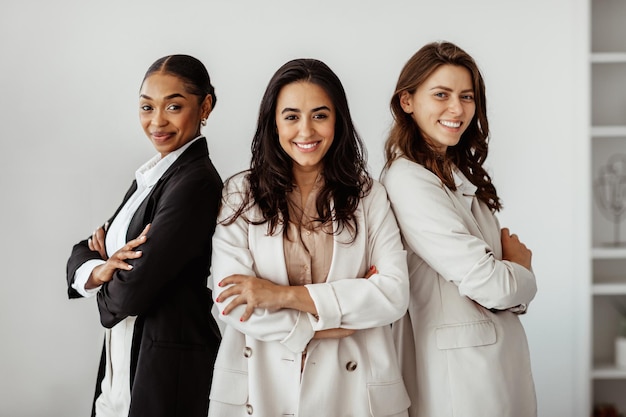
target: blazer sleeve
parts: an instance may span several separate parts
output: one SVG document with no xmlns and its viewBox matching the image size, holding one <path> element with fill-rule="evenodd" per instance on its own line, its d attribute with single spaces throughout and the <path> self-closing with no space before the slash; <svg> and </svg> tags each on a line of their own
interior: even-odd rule
<svg viewBox="0 0 626 417">
<path fill-rule="evenodd" d="M 98 294 L 97 298 L 102 326 L 111 327 L 127 317 L 142 314 L 150 308 L 175 280 L 186 279 L 198 279 L 198 276 L 188 276 L 187 272 L 202 270 L 201 265 L 207 262 L 211 235 L 214 229 L 221 192 L 221 182 L 212 181 L 202 170 L 195 170 L 188 166 L 184 166 L 164 182 L 162 191 L 155 202 L 154 215 L 149 221 L 151 226 L 145 243 L 135 249 L 142 251 L 142 257 L 126 261 L 134 267 L 131 271 L 117 270 L 111 281 L 104 284 Z"/>
<path fill-rule="evenodd" d="M 399 230 L 385 191 L 381 184 L 375 181 L 369 195 L 361 200 L 362 217 L 360 217 L 359 232 L 365 239 L 364 244 L 352 244 L 348 252 L 340 255 L 345 259 L 333 259 L 333 263 L 348 265 L 364 259 L 368 262 L 367 267 L 375 265 L 379 272 L 368 278 L 355 278 L 359 272 L 352 268 L 341 270 L 339 276 L 329 276 L 326 283 L 305 285 L 314 301 L 318 311 L 319 321 L 314 322 L 314 331 L 334 328 L 365 329 L 387 325 L 397 320 L 405 314 L 409 301 L 409 285 L 406 252 L 403 247 Z"/>
<path fill-rule="evenodd" d="M 68 295 L 69 299 L 82 297 L 82 295 L 75 290 L 71 285 L 74 283 L 76 271 L 86 262 L 90 260 L 101 260 L 99 253 L 94 251 L 91 251 L 88 246 L 88 238 L 87 238 L 74 245 L 67 263 L 66 270 L 66 276 L 68 288 Z M 126 193 L 121 205 L 117 209 L 114 215 L 109 219 L 108 223 L 110 224 L 120 210 L 137 188 L 135 180 L 134 180 L 129 189 Z"/>
<path fill-rule="evenodd" d="M 224 192 L 220 214 L 213 238 L 213 248 L 211 266 L 212 287 L 214 299 L 220 295 L 227 287 L 219 287 L 218 283 L 226 277 L 235 274 L 258 276 L 255 267 L 255 261 L 249 246 L 249 230 L 250 224 L 241 216 L 228 225 L 222 224 L 224 220 L 229 219 L 242 202 L 242 194 L 245 188 L 242 177 L 238 177 L 227 182 Z M 239 306 L 227 315 L 220 314 L 219 318 L 228 325 L 252 338 L 264 341 L 278 341 L 293 352 L 302 352 L 315 333 L 306 313 L 290 309 L 282 309 L 278 311 L 272 311 L 265 309 L 256 309 L 250 318 L 244 322 L 238 320 L 246 306 Z M 220 313 L 232 301 L 233 297 L 215 303 Z M 253 210 L 249 210 L 246 215 L 251 217 Z M 267 279 L 271 277 L 262 277 Z"/>
<path fill-rule="evenodd" d="M 528 304 L 536 295 L 536 281 L 533 273 L 520 265 L 498 259 L 486 241 L 471 234 L 440 181 L 436 176 L 421 166 L 404 159 L 397 159 L 383 176 L 383 182 L 386 188 L 406 245 L 442 277 L 458 286 L 460 294 L 466 296 L 487 308 L 503 310 L 523 304 Z"/>
</svg>

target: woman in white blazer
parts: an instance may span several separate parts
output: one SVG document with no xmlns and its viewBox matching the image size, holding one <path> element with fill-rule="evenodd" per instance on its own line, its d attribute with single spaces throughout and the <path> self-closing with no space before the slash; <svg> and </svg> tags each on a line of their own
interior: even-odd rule
<svg viewBox="0 0 626 417">
<path fill-rule="evenodd" d="M 408 257 L 411 293 L 408 314 L 393 326 L 403 374 L 411 400 L 410 415 L 424 417 L 536 417 L 536 401 L 527 340 L 518 315 L 524 312 L 536 293 L 536 282 L 531 267 L 531 251 L 506 229 L 501 229 L 495 214 L 502 206 L 490 177 L 482 166 L 487 155 L 489 129 L 486 114 L 485 86 L 477 65 L 468 54 L 454 44 L 443 42 L 425 45 L 408 61 L 401 72 L 391 103 L 394 123 L 385 147 L 387 163 L 382 177 L 401 231 Z"/>
<path fill-rule="evenodd" d="M 354 128 L 343 88 L 338 78 L 324 63 L 313 59 L 297 59 L 284 64 L 273 76 L 262 99 L 257 129 L 252 145 L 251 168 L 226 181 L 221 211 L 213 241 L 212 282 L 222 324 L 223 338 L 214 370 L 209 416 L 395 416 L 406 416 L 409 402 L 395 354 L 390 325 L 405 313 L 408 305 L 408 277 L 405 252 L 384 188 L 367 174 L 363 145 Z"/>
</svg>

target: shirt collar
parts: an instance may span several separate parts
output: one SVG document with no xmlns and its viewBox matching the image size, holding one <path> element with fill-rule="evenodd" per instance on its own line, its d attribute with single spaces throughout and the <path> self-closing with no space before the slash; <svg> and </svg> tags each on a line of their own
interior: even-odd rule
<svg viewBox="0 0 626 417">
<path fill-rule="evenodd" d="M 200 135 L 174 151 L 170 152 L 163 158 L 159 153 L 153 157 L 136 170 L 135 177 L 139 188 L 150 187 L 154 185 L 162 176 L 167 170 L 190 145 L 204 136 Z"/>
</svg>

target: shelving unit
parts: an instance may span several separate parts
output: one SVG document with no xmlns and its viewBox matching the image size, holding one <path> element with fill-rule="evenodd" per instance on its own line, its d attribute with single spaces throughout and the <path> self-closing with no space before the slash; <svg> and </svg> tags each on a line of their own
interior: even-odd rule
<svg viewBox="0 0 626 417">
<path fill-rule="evenodd" d="M 615 341 L 620 330 L 620 325 L 626 314 L 626 245 L 622 246 L 615 242 L 616 236 L 626 243 L 626 221 L 621 223 L 618 233 L 614 233 L 614 225 L 601 210 L 595 200 L 591 209 L 592 240 L 591 257 L 592 262 L 591 297 L 592 350 L 590 379 L 591 405 L 612 404 L 622 413 L 626 413 L 626 367 L 618 367 L 615 363 Z M 617 154 L 626 154 L 626 24 L 626 0 L 589 0 L 591 17 L 591 50 L 589 54 L 591 98 L 590 115 L 591 123 L 590 136 L 592 187 L 596 187 L 596 180 L 602 165 L 606 164 L 611 156 Z M 593 189 L 591 195 L 595 198 Z"/>
</svg>

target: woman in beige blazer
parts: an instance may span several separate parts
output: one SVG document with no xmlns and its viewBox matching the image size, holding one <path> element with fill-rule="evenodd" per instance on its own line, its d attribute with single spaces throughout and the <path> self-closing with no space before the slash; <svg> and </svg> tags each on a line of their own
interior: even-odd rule
<svg viewBox="0 0 626 417">
<path fill-rule="evenodd" d="M 495 214 L 502 206 L 490 177 L 482 166 L 487 155 L 489 133 L 483 79 L 473 59 L 456 45 L 444 42 L 425 45 L 407 62 L 400 75 L 391 104 L 394 121 L 385 149 L 387 161 L 382 180 L 386 188 L 401 231 L 408 257 L 411 293 L 408 314 L 393 326 L 404 379 L 411 399 L 410 415 L 423 417 L 536 417 L 536 401 L 526 336 L 519 319 L 536 293 L 536 282 L 531 267 L 531 251 L 506 229 L 501 229 Z"/>
<path fill-rule="evenodd" d="M 209 413 L 210 417 L 266 416 L 331 417 L 406 416 L 409 403 L 394 348 L 390 324 L 402 317 L 408 306 L 409 290 L 406 255 L 384 188 L 367 174 L 363 146 L 352 123 L 344 90 L 337 76 L 322 62 L 312 59 L 298 59 L 285 64 L 272 77 L 261 102 L 257 131 L 253 140 L 251 168 L 226 182 L 222 208 L 213 241 L 212 282 L 223 325 L 223 338 L 215 365 Z"/>
</svg>

